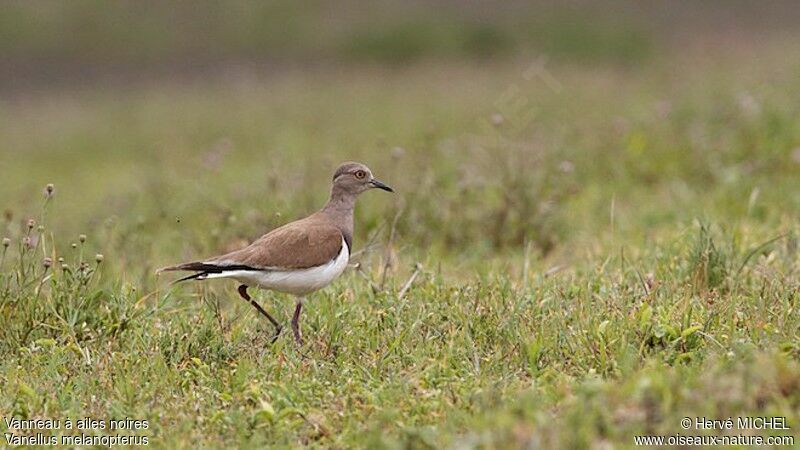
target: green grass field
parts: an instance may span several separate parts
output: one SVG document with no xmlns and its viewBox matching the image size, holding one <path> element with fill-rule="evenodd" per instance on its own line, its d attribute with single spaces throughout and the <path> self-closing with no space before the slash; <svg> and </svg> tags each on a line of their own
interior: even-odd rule
<svg viewBox="0 0 800 450">
<path fill-rule="evenodd" d="M 5 418 L 144 419 L 151 448 L 311 447 L 328 448 L 629 448 L 638 434 L 720 434 L 680 428 L 683 417 L 785 416 L 791 430 L 773 434 L 796 436 L 800 425 L 800 226 L 800 97 L 796 43 L 780 42 L 723 54 L 664 51 L 634 65 L 550 60 L 537 70 L 537 55 L 487 62 L 425 60 L 408 66 L 353 66 L 334 71 L 286 70 L 267 75 L 246 70 L 218 77 L 9 94 L 0 101 L 0 235 L 10 239 L 0 258 L 0 413 Z M 307 344 L 299 350 L 288 333 L 270 345 L 271 326 L 238 298 L 233 281 L 172 285 L 155 268 L 236 248 L 276 226 L 314 211 L 326 201 L 331 171 L 345 159 L 363 161 L 398 193 L 366 193 L 357 208 L 354 264 L 338 282 L 309 299 L 303 320 Z M 260 291 L 256 298 L 287 324 L 294 304 L 290 297 Z M 48 182 L 56 187 L 50 199 L 44 195 Z"/>
</svg>

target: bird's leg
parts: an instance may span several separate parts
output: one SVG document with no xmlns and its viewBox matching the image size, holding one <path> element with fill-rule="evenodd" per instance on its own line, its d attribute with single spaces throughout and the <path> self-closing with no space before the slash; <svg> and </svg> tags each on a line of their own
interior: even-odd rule
<svg viewBox="0 0 800 450">
<path fill-rule="evenodd" d="M 299 325 L 299 319 L 302 307 L 303 302 L 303 298 L 298 298 L 291 324 L 295 339 L 295 340 L 298 345 L 302 345 L 303 341 L 301 335 Z"/>
<path fill-rule="evenodd" d="M 238 291 L 241 297 L 247 301 L 253 306 L 271 322 L 274 326 L 276 330 L 275 334 L 272 340 L 273 344 L 276 341 L 283 327 L 267 312 L 254 300 L 250 296 L 247 292 L 247 286 L 243 284 L 238 287 Z"/>
</svg>

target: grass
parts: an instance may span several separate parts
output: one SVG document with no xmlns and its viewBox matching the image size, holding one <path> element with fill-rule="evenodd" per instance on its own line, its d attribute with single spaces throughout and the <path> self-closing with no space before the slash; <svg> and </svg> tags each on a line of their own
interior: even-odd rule
<svg viewBox="0 0 800 450">
<path fill-rule="evenodd" d="M 343 73 L 248 74 L 199 82 L 13 95 L 0 103 L 2 235 L 11 239 L 0 267 L 0 416 L 148 419 L 151 448 L 297 447 L 346 448 L 583 448 L 632 447 L 635 434 L 679 434 L 681 417 L 785 416 L 793 434 L 800 423 L 800 318 L 798 314 L 798 99 L 792 71 L 798 61 L 762 48 L 759 68 L 743 69 L 739 53 L 701 61 L 688 54 L 667 54 L 637 67 L 547 65 L 545 75 L 528 75 L 529 62 L 419 64 L 404 68 L 364 68 Z M 362 160 L 399 192 L 394 196 L 366 193 L 357 210 L 356 245 L 360 267 L 311 299 L 302 320 L 308 344 L 299 350 L 287 335 L 270 345 L 270 329 L 225 281 L 173 287 L 153 274 L 156 267 L 237 247 L 272 227 L 312 211 L 324 202 L 331 168 L 346 159 Z M 292 312 L 290 298 L 259 292 L 256 297 L 285 322 Z M 418 262 L 420 269 L 413 283 L 400 295 Z M 46 183 L 55 183 L 53 195 L 42 199 Z"/>
</svg>

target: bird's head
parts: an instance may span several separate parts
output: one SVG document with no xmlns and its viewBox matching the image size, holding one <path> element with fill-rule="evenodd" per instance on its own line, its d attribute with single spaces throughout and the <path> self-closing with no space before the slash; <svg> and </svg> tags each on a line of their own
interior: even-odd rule
<svg viewBox="0 0 800 450">
<path fill-rule="evenodd" d="M 380 181 L 374 178 L 371 171 L 366 165 L 356 162 L 347 162 L 340 165 L 335 172 L 333 178 L 333 189 L 353 195 L 357 195 L 370 189 L 377 188 L 390 192 L 394 192 L 392 188 Z"/>
</svg>

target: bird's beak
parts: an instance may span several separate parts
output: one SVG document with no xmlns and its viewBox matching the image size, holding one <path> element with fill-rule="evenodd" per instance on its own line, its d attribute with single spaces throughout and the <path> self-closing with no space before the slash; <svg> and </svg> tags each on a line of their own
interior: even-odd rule
<svg viewBox="0 0 800 450">
<path fill-rule="evenodd" d="M 394 192 L 392 188 L 385 184 L 375 179 L 373 179 L 369 181 L 369 185 L 374 188 L 378 188 L 389 192 Z"/>
</svg>

